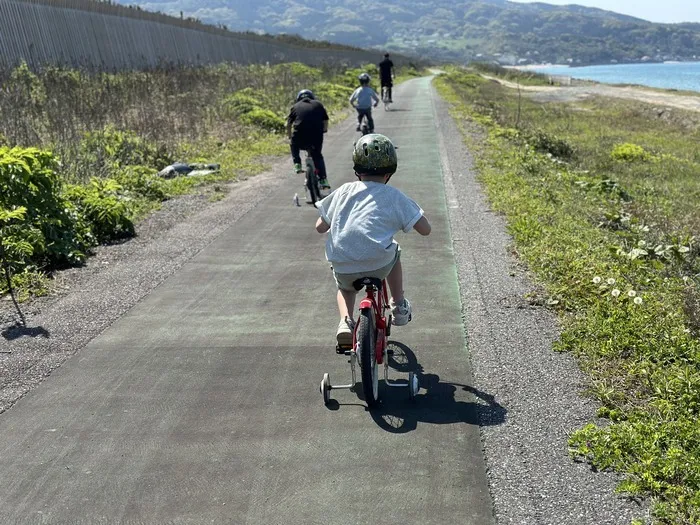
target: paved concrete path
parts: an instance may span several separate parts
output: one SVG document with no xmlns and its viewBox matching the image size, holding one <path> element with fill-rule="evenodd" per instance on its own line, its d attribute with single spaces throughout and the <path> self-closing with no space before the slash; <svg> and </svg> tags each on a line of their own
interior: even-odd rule
<svg viewBox="0 0 700 525">
<path fill-rule="evenodd" d="M 333 280 L 323 256 L 324 238 L 312 229 L 317 213 L 310 207 L 292 207 L 292 194 L 301 184 L 290 181 L 232 226 L 176 273 L 0 418 L 0 523 L 183 523 L 350 524 L 401 523 L 489 525 L 492 521 L 492 507 L 485 474 L 478 423 L 488 418 L 496 425 L 502 412 L 471 386 L 455 265 L 449 231 L 429 79 L 416 79 L 397 88 L 394 112 L 377 111 L 377 130 L 390 136 L 399 147 L 400 171 L 391 181 L 423 206 L 433 225 L 432 236 L 401 235 L 407 294 L 415 306 L 414 322 L 392 332 L 399 371 L 417 370 L 423 388 L 414 404 L 403 389 L 387 393 L 380 409 L 371 413 L 351 391 L 333 391 L 337 404 L 325 408 L 317 388 L 324 371 L 336 382 L 349 376 L 346 360 L 334 353 L 334 333 L 337 322 Z M 353 179 L 350 159 L 355 123 L 348 121 L 326 141 L 325 153 L 333 186 Z"/>
</svg>

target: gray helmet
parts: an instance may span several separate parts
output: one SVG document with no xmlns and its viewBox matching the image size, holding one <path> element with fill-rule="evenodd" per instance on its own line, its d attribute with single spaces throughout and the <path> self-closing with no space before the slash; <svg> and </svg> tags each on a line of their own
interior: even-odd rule
<svg viewBox="0 0 700 525">
<path fill-rule="evenodd" d="M 314 95 L 312 91 L 307 89 L 305 89 L 300 91 L 297 95 L 296 100 L 298 102 L 304 99 L 315 99 Z"/>
<path fill-rule="evenodd" d="M 389 138 L 381 134 L 367 134 L 359 139 L 355 144 L 353 154 L 354 169 L 357 174 L 366 175 L 382 175 L 393 174 L 397 168 L 397 157 L 395 147 Z"/>
<path fill-rule="evenodd" d="M 363 73 L 358 76 L 359 80 L 362 85 L 366 85 L 369 84 L 370 80 L 371 80 L 369 75 L 367 73 Z"/>
</svg>

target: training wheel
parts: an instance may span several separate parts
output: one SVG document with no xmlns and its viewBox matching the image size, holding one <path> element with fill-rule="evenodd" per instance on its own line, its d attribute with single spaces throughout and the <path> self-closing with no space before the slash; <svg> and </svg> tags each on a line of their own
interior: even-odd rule
<svg viewBox="0 0 700 525">
<path fill-rule="evenodd" d="M 325 373 L 321 382 L 320 386 L 320 390 L 323 396 L 324 404 L 328 404 L 330 400 L 330 392 L 332 388 L 331 385 L 329 375 L 328 373 Z"/>
<path fill-rule="evenodd" d="M 408 377 L 408 381 L 409 399 L 414 400 L 419 391 L 419 385 L 418 378 L 414 372 L 409 372 Z"/>
</svg>

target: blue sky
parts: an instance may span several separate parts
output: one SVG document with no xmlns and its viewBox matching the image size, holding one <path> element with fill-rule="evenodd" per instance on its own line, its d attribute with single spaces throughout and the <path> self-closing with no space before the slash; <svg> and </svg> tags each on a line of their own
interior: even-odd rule
<svg viewBox="0 0 700 525">
<path fill-rule="evenodd" d="M 537 0 L 546 3 L 560 5 L 576 4 L 600 8 L 657 22 L 673 23 L 678 22 L 700 22 L 700 3 L 696 0 L 572 0 Z M 510 0 L 520 2 L 531 2 L 536 0 Z"/>
</svg>

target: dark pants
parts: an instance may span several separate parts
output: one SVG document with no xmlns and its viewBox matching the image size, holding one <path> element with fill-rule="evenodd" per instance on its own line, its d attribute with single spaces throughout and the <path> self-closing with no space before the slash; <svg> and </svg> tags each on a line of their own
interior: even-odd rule
<svg viewBox="0 0 700 525">
<path fill-rule="evenodd" d="M 291 152 L 294 164 L 302 164 L 300 154 L 302 150 L 308 151 L 311 156 L 315 166 L 319 179 L 323 180 L 327 178 L 325 163 L 322 153 L 322 140 L 310 145 L 299 141 L 293 136 L 290 145 Z"/>
<path fill-rule="evenodd" d="M 382 95 L 383 100 L 385 96 L 390 100 L 392 100 L 392 89 L 393 85 L 391 81 L 381 81 Z M 386 93 L 386 95 L 383 94 Z"/>
<path fill-rule="evenodd" d="M 363 117 L 367 116 L 367 121 L 370 133 L 374 130 L 374 123 L 372 115 L 372 111 L 371 108 L 362 109 L 360 108 L 356 108 L 358 113 L 358 122 L 360 126 L 362 125 Z"/>
</svg>

